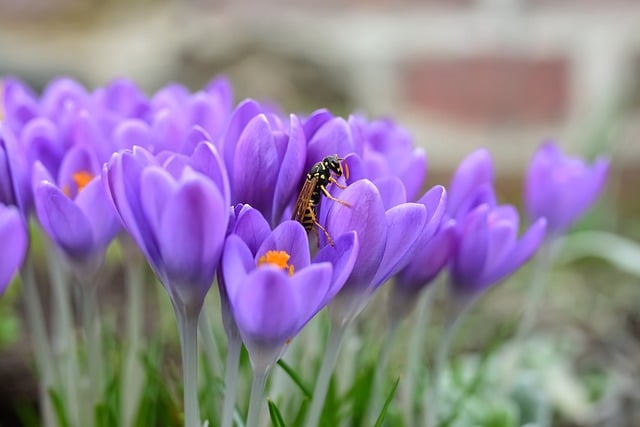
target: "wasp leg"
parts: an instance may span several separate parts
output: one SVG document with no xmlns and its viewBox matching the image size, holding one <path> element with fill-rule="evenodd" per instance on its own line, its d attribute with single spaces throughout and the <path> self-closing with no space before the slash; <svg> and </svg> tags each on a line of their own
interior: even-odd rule
<svg viewBox="0 0 640 427">
<path fill-rule="evenodd" d="M 330 246 L 334 246 L 333 240 L 328 232 L 318 221 L 315 213 L 311 209 L 310 213 L 311 219 L 316 227 L 313 228 L 314 231 L 318 239 L 318 248 L 320 243 L 319 238 L 319 234 L 318 229 L 322 230 Z"/>
<path fill-rule="evenodd" d="M 347 188 L 347 186 L 340 184 L 335 178 L 331 177 L 330 176 L 329 181 L 332 183 L 337 187 L 343 190 Z"/>
<path fill-rule="evenodd" d="M 328 198 L 335 202 L 339 203 L 347 207 L 351 207 L 351 205 L 346 202 L 336 198 L 329 193 L 325 186 L 321 185 L 320 188 L 324 195 Z"/>
<path fill-rule="evenodd" d="M 327 239 L 328 243 L 330 246 L 334 246 L 334 244 L 333 240 L 326 229 L 318 222 L 314 220 L 314 224 L 315 224 L 317 228 L 321 229 L 325 235 L 325 236 Z M 316 228 L 316 233 L 318 233 L 317 230 Z M 318 243 L 319 245 L 319 240 Z"/>
</svg>

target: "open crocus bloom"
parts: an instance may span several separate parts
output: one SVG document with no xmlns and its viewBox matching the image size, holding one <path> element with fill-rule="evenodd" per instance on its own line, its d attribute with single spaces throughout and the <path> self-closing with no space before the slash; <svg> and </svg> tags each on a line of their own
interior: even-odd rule
<svg viewBox="0 0 640 427">
<path fill-rule="evenodd" d="M 222 275 L 230 309 L 243 341 L 247 348 L 253 364 L 265 367 L 271 366 L 281 355 L 289 341 L 339 292 L 352 270 L 358 250 L 358 243 L 354 232 L 346 233 L 336 238 L 333 246 L 324 246 L 311 261 L 307 234 L 300 223 L 286 220 L 266 236 L 254 253 L 254 240 L 247 241 L 239 234 L 231 233 L 226 240 L 222 261 Z M 264 218 L 246 216 L 242 228 L 252 228 L 249 222 L 256 221 L 263 224 Z"/>
<path fill-rule="evenodd" d="M 6 206 L 0 203 L 0 241 L 4 242 L 0 250 L 0 295 L 4 292 L 12 277 L 21 266 L 27 250 L 28 242 L 28 237 L 26 227 L 22 217 L 18 209 L 13 206 Z"/>
</svg>

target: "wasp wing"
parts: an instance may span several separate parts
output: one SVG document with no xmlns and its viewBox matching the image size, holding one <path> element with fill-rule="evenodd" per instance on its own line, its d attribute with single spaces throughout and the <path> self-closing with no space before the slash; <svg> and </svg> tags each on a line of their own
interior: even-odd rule
<svg viewBox="0 0 640 427">
<path fill-rule="evenodd" d="M 305 214 L 311 202 L 311 198 L 316 186 L 319 178 L 315 176 L 310 179 L 306 179 L 296 201 L 295 207 L 292 215 L 292 219 L 304 224 L 304 220 Z"/>
</svg>

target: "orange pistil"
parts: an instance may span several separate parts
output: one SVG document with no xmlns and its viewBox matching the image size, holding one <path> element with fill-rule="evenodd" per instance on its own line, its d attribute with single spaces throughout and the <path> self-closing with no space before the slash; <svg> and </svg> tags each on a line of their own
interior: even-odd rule
<svg viewBox="0 0 640 427">
<path fill-rule="evenodd" d="M 77 188 L 77 192 L 79 192 L 92 180 L 94 176 L 90 173 L 86 171 L 80 171 L 73 174 L 72 178 L 75 183 Z M 68 185 L 64 185 L 62 191 L 66 196 L 70 196 L 70 189 Z"/>
<path fill-rule="evenodd" d="M 259 266 L 266 264 L 269 264 L 283 269 L 288 272 L 289 276 L 292 276 L 294 273 L 294 266 L 287 264 L 291 256 L 285 251 L 267 251 L 267 253 L 259 258 L 257 264 Z"/>
</svg>

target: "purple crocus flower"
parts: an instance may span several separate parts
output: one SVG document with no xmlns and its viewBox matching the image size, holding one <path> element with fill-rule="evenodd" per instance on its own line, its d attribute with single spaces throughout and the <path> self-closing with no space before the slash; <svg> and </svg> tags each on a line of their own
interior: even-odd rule
<svg viewBox="0 0 640 427">
<path fill-rule="evenodd" d="M 0 203 L 0 241 L 4 242 L 0 250 L 0 295 L 4 292 L 14 274 L 21 266 L 27 251 L 28 243 L 28 235 L 24 221 L 18 209 L 14 206 L 7 206 Z"/>
<path fill-rule="evenodd" d="M 325 219 L 323 223 L 331 236 L 338 236 L 352 230 L 357 232 L 360 250 L 351 275 L 331 306 L 336 321 L 343 326 L 350 322 L 365 306 L 369 298 L 380 285 L 406 265 L 425 227 L 429 227 L 427 210 L 422 203 L 400 203 L 388 208 L 385 203 L 378 188 L 369 180 L 359 180 L 336 195 L 350 206 L 337 203 L 324 203 L 326 214 L 320 217 Z M 322 241 L 324 233 L 319 233 Z"/>
<path fill-rule="evenodd" d="M 264 230 L 265 220 L 249 211 L 239 217 L 236 232 L 227 236 L 222 261 L 222 273 L 231 311 L 254 366 L 267 370 L 281 355 L 287 344 L 342 288 L 354 265 L 359 246 L 354 232 L 348 232 L 336 238 L 333 246 L 324 246 L 311 261 L 307 234 L 300 223 L 288 220 L 282 223 L 266 236 L 256 249 L 256 236 L 248 230 Z"/>
<path fill-rule="evenodd" d="M 586 164 L 582 159 L 565 156 L 555 144 L 549 142 L 544 144 L 539 148 L 530 164 L 526 177 L 525 190 L 525 207 L 530 221 L 544 216 L 547 220 L 549 234 L 554 236 L 561 234 L 571 227 L 575 221 L 583 215 L 596 200 L 605 183 L 609 165 L 609 161 L 601 157 L 595 160 L 592 165 Z"/>
<path fill-rule="evenodd" d="M 228 221 L 228 183 L 222 162 L 215 148 L 209 142 L 201 142 L 191 156 L 169 155 L 156 159 L 147 151 L 139 147 L 115 154 L 103 170 L 103 180 L 123 225 L 139 246 L 156 274 L 174 301 L 199 311 L 205 295 L 211 285 L 222 247 Z"/>
<path fill-rule="evenodd" d="M 108 245 L 120 229 L 120 223 L 108 197 L 104 190 L 100 174 L 101 166 L 93 152 L 83 145 L 78 145 L 68 151 L 60 167 L 58 179 L 54 179 L 41 162 L 37 161 L 34 166 L 32 182 L 36 214 L 43 228 L 55 243 L 71 260 L 82 262 L 95 261 L 99 263 Z"/>
<path fill-rule="evenodd" d="M 492 206 L 484 204 L 473 209 L 459 225 L 458 232 L 458 244 L 452 259 L 450 274 L 450 283 L 453 291 L 459 301 L 469 301 L 473 299 L 489 286 L 505 278 L 515 271 L 534 254 L 543 239 L 546 227 L 546 221 L 542 219 L 537 220 L 518 240 L 519 220 L 518 213 L 514 207 L 509 205 Z"/>
<path fill-rule="evenodd" d="M 474 151 L 464 158 L 457 168 L 448 189 L 447 213 L 449 217 L 461 220 L 472 210 L 481 204 L 496 205 L 496 200 L 493 187 L 494 175 L 494 171 L 493 162 L 490 154 L 486 149 L 482 148 Z"/>
<path fill-rule="evenodd" d="M 286 207 L 295 201 L 299 187 L 299 183 L 303 175 L 306 156 L 306 143 L 301 123 L 297 116 L 291 114 L 288 123 L 282 123 L 276 115 L 262 112 L 262 107 L 253 101 L 247 100 L 238 106 L 232 117 L 222 143 L 229 172 L 232 194 L 232 201 L 234 205 L 239 203 L 248 204 L 261 211 L 271 225 L 278 224 L 284 217 L 289 216 L 285 212 Z"/>
<path fill-rule="evenodd" d="M 407 200 L 413 201 L 421 190 L 426 174 L 427 163 L 425 151 L 415 147 L 411 136 L 407 130 L 397 125 L 390 119 L 368 121 L 362 116 L 351 116 L 349 120 L 356 147 L 362 147 L 362 158 L 368 179 L 374 181 L 390 176 L 396 176 L 401 180 L 405 188 Z M 356 142 L 360 138 L 362 142 Z"/>
</svg>

